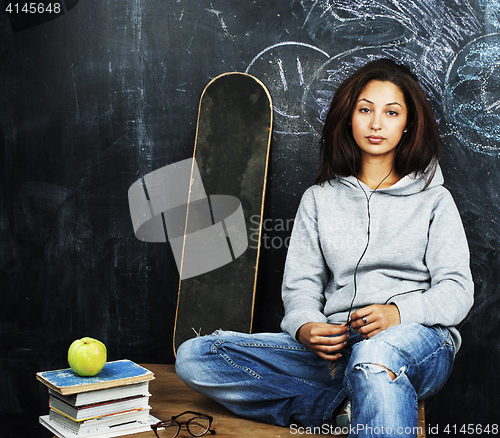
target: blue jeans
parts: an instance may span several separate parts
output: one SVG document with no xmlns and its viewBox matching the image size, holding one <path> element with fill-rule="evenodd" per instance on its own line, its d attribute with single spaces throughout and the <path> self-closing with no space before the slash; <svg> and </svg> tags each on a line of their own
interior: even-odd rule
<svg viewBox="0 0 500 438">
<path fill-rule="evenodd" d="M 315 427 L 333 424 L 332 413 L 347 396 L 351 401 L 352 409 L 350 431 L 350 437 L 396 436 L 401 437 L 417 436 L 417 400 L 426 398 L 434 394 L 443 386 L 452 370 L 454 358 L 454 345 L 448 330 L 438 327 L 426 327 L 412 322 L 392 327 L 366 340 L 352 331 L 342 356 L 336 363 L 336 372 L 333 377 L 328 363 L 286 333 L 269 333 L 247 334 L 223 331 L 189 340 L 177 350 L 176 373 L 188 386 L 218 402 L 237 414 L 281 426 L 296 425 Z M 397 375 L 394 381 L 383 367 Z"/>
</svg>

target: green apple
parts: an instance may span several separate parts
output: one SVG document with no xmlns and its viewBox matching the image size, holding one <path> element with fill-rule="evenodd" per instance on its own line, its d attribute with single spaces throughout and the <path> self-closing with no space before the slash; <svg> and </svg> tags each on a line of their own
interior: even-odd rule
<svg viewBox="0 0 500 438">
<path fill-rule="evenodd" d="M 80 376 L 96 376 L 104 367 L 107 360 L 107 350 L 105 345 L 99 340 L 88 337 L 84 337 L 84 338 L 76 340 L 70 345 L 68 352 L 68 362 L 72 370 Z"/>
</svg>

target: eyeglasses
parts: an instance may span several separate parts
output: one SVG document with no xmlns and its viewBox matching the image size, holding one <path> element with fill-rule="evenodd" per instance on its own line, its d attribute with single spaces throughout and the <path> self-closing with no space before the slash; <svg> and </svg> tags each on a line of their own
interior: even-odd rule
<svg viewBox="0 0 500 438">
<path fill-rule="evenodd" d="M 176 438 L 181 430 L 181 427 L 185 425 L 188 432 L 195 437 L 200 437 L 204 435 L 208 432 L 212 435 L 216 434 L 215 430 L 210 428 L 214 417 L 200 413 L 191 411 L 187 411 L 175 416 L 172 416 L 170 421 L 161 421 L 151 426 L 155 434 L 159 438 Z M 179 418 L 185 416 L 183 421 L 178 420 Z M 186 420 L 188 414 L 192 416 Z"/>
</svg>

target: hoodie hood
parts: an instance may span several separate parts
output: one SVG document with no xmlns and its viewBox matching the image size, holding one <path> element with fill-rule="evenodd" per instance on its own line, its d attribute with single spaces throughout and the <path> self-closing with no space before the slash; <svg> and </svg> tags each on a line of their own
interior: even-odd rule
<svg viewBox="0 0 500 438">
<path fill-rule="evenodd" d="M 418 193 L 425 189 L 429 189 L 433 187 L 444 185 L 444 178 L 440 167 L 436 160 L 433 160 L 424 172 L 413 172 L 407 175 L 390 187 L 376 190 L 377 192 L 397 196 L 406 196 Z M 343 184 L 359 190 L 360 186 L 368 193 L 374 191 L 356 177 L 351 175 L 347 177 L 341 177 L 337 176 L 338 181 Z"/>
</svg>

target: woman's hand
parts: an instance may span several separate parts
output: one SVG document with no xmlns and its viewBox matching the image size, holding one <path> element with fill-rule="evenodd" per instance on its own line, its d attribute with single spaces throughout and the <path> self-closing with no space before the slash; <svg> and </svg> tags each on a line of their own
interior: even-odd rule
<svg viewBox="0 0 500 438">
<path fill-rule="evenodd" d="M 339 325 L 315 322 L 309 322 L 300 327 L 297 333 L 297 339 L 302 343 L 308 347 L 322 358 L 326 360 L 337 360 L 342 354 L 338 352 L 345 346 L 348 335 L 349 328 L 346 323 Z"/>
<path fill-rule="evenodd" d="M 391 304 L 387 305 L 372 305 L 359 309 L 351 314 L 351 327 L 356 330 L 361 334 L 363 338 L 367 339 L 384 330 L 392 326 L 400 324 L 400 316 L 398 308 L 395 304 Z"/>
</svg>

